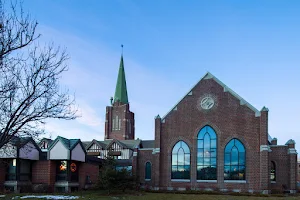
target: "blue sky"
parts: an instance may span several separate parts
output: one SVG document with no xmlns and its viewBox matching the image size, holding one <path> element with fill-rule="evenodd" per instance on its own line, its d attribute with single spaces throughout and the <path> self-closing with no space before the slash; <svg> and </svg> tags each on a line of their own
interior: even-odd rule
<svg viewBox="0 0 300 200">
<path fill-rule="evenodd" d="M 82 117 L 74 121 L 51 121 L 46 127 L 53 137 L 59 135 L 70 138 L 80 138 L 84 140 L 103 140 L 105 109 L 114 93 L 121 52 L 120 44 L 124 44 L 124 58 L 128 92 L 131 109 L 136 114 L 136 138 L 154 139 L 154 115 L 165 115 L 205 73 L 209 71 L 259 110 L 264 106 L 269 107 L 269 132 L 271 136 L 276 137 L 281 145 L 291 138 L 300 141 L 299 117 L 300 111 L 299 99 L 300 95 L 300 38 L 300 1 L 177 1 L 163 0 L 144 1 L 130 0 L 114 1 L 50 0 L 46 1 L 32 0 L 24 2 L 25 9 L 39 22 L 39 32 L 43 33 L 40 42 L 52 42 L 67 48 L 70 56 L 69 64 L 70 70 L 63 76 L 62 83 L 75 93 Z"/>
</svg>

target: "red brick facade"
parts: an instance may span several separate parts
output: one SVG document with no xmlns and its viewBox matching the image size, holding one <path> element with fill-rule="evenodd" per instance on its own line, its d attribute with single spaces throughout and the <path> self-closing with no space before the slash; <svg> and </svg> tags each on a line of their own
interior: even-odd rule
<svg viewBox="0 0 300 200">
<path fill-rule="evenodd" d="M 110 106 L 106 107 L 106 112 L 105 133 L 105 139 L 130 140 L 133 140 L 135 136 L 134 113 L 129 110 L 129 104 L 124 104 L 119 102 L 115 102 L 113 106 Z M 119 127 L 120 125 L 120 129 L 116 129 L 112 128 L 114 127 L 113 123 L 116 123 Z M 115 121 L 116 119 L 120 120 L 120 122 Z"/>
<path fill-rule="evenodd" d="M 98 183 L 99 171 L 99 165 L 92 164 L 88 163 L 81 163 L 79 167 L 79 181 L 80 189 L 82 189 L 86 188 L 86 183 L 88 186 L 92 186 Z M 91 181 L 87 183 L 87 176 L 89 177 L 89 181 Z"/>
<path fill-rule="evenodd" d="M 53 192 L 54 190 L 54 186 L 56 179 L 56 161 L 50 160 L 47 160 L 43 161 L 35 161 L 32 166 L 32 183 L 35 184 L 47 184 L 49 189 L 49 192 Z"/>
<path fill-rule="evenodd" d="M 39 160 L 37 161 L 32 161 L 32 172 L 31 181 L 25 184 L 19 185 L 23 182 L 18 181 L 17 187 L 21 192 L 25 190 L 22 190 L 23 186 L 27 186 L 26 187 L 26 191 L 32 191 L 32 190 L 36 192 L 41 190 L 34 190 L 35 186 L 40 185 L 45 185 L 48 192 L 53 192 L 57 191 L 56 184 L 61 182 L 56 182 L 56 166 L 59 161 L 53 160 Z M 95 162 L 95 163 L 80 162 L 82 163 L 78 163 L 78 190 L 89 188 L 97 184 L 99 175 L 99 163 Z M 0 159 L 0 192 L 4 189 L 5 178 L 7 167 L 2 164 Z M 64 191 L 70 191 L 71 187 L 77 187 L 77 183 L 69 181 L 69 184 L 67 184 L 66 181 L 62 184 L 66 184 Z M 43 192 L 45 191 L 43 186 Z M 62 185 L 58 187 L 63 187 Z"/>
<path fill-rule="evenodd" d="M 202 79 L 162 120 L 159 116 L 155 119 L 155 148 L 153 152 L 142 150 L 138 151 L 138 167 L 137 172 L 142 186 L 145 182 L 144 175 L 145 162 L 148 160 L 152 162 L 152 179 L 150 183 L 153 189 L 196 189 L 209 189 L 225 191 L 259 192 L 268 193 L 273 189 L 281 187 L 292 192 L 296 189 L 297 165 L 297 155 L 293 146 L 284 145 L 280 146 L 270 144 L 268 140 L 268 109 L 264 108 L 260 111 L 258 111 L 213 77 L 207 74 L 207 77 Z M 197 136 L 199 132 L 205 125 L 209 125 L 215 130 L 217 137 L 217 181 L 212 181 L 202 182 L 197 181 Z M 246 150 L 246 176 L 245 181 L 224 181 L 224 149 L 228 142 L 235 137 L 242 142 Z M 171 181 L 171 153 L 174 146 L 180 140 L 184 141 L 189 146 L 191 155 L 190 170 L 190 181 Z M 200 103 L 201 99 L 206 96 L 210 96 L 215 100 L 215 104 L 211 109 L 207 110 L 201 108 Z M 271 184 L 270 177 L 270 161 L 274 161 L 276 165 L 276 183 Z"/>
<path fill-rule="evenodd" d="M 0 160 L 0 191 L 2 191 L 4 187 L 5 176 L 6 172 L 5 164 Z"/>
</svg>

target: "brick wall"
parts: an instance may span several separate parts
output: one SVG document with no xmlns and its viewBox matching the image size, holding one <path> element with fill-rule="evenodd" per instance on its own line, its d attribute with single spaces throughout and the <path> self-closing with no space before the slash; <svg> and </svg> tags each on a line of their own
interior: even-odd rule
<svg viewBox="0 0 300 200">
<path fill-rule="evenodd" d="M 98 183 L 99 173 L 99 165 L 88 163 L 81 163 L 79 167 L 79 179 L 80 189 L 83 189 L 85 187 L 86 181 L 86 177 L 89 176 L 90 176 L 91 184 L 96 184 Z"/>
<path fill-rule="evenodd" d="M 157 170 L 155 170 L 156 166 L 155 167 L 155 162 L 153 159 L 153 157 L 152 150 L 140 150 L 138 153 L 138 177 L 139 181 L 141 184 L 141 186 L 149 187 L 152 186 L 154 187 L 154 180 L 156 176 Z M 146 162 L 150 162 L 151 164 L 151 180 L 149 181 L 145 181 L 145 168 Z"/>
<path fill-rule="evenodd" d="M 105 139 L 115 139 L 119 140 L 134 139 L 135 137 L 135 128 L 134 113 L 130 111 L 129 106 L 129 104 L 124 104 L 117 102 L 115 102 L 113 106 L 110 106 L 106 107 L 106 112 L 105 133 Z M 121 126 L 120 130 L 112 130 L 112 126 L 113 120 L 117 115 L 121 121 Z M 128 123 L 129 119 L 131 123 L 130 124 Z M 129 128 L 129 124 L 131 127 L 132 128 Z"/>
<path fill-rule="evenodd" d="M 49 188 L 49 192 L 53 192 L 54 191 L 54 187 L 56 176 L 56 163 L 55 161 L 47 160 L 45 161 L 35 161 L 32 166 L 32 183 L 35 184 L 39 184 L 41 183 L 48 184 Z"/>
<path fill-rule="evenodd" d="M 240 101 L 228 92 L 224 92 L 224 88 L 222 87 L 212 79 L 204 79 L 193 88 L 192 95 L 188 95 L 177 105 L 177 109 L 171 111 L 162 124 L 160 142 L 160 161 L 161 167 L 160 180 L 160 187 L 176 187 L 180 185 L 194 187 L 200 187 L 205 183 L 196 183 L 196 176 L 197 152 L 197 135 L 200 129 L 206 125 L 210 125 L 215 130 L 217 135 L 218 155 L 217 163 L 218 177 L 218 182 L 212 185 L 212 187 L 223 189 L 230 186 L 232 188 L 239 188 L 243 187 L 246 190 L 260 190 L 260 149 L 261 141 L 266 142 L 267 135 L 260 135 L 267 132 L 267 124 L 261 125 L 260 117 L 255 117 L 255 112 L 245 105 L 241 105 Z M 224 149 L 227 143 L 234 138 L 238 138 L 244 145 L 246 149 L 246 176 L 247 184 L 224 184 L 224 172 Z M 175 183 L 171 181 L 171 153 L 173 146 L 180 140 L 185 141 L 190 148 L 191 156 L 191 181 L 189 184 L 185 183 Z M 215 99 L 216 105 L 210 110 L 206 110 L 198 109 L 201 98 L 207 94 L 212 95 Z M 266 118 L 262 123 L 268 123 Z M 261 127 L 265 129 L 262 132 Z"/>
<path fill-rule="evenodd" d="M 286 146 L 271 146 L 271 150 L 269 159 L 270 163 L 272 160 L 275 164 L 276 170 L 276 183 L 271 183 L 271 190 L 275 190 L 273 189 L 279 190 L 283 190 L 284 187 L 289 187 L 289 175 L 288 177 L 290 165 L 289 162 L 289 157 L 287 153 L 288 151 L 288 147 Z"/>
<path fill-rule="evenodd" d="M 298 158 L 297 167 L 297 175 L 298 173 L 297 177 L 297 181 L 300 182 L 300 163 Z"/>
<path fill-rule="evenodd" d="M 4 184 L 5 180 L 6 169 L 5 165 L 1 159 L 0 160 L 0 190 L 1 192 L 4 188 Z"/>
</svg>

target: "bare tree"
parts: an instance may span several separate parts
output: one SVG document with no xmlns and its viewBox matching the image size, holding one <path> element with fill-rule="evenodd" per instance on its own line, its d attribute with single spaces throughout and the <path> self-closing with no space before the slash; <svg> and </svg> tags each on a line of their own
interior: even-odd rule
<svg viewBox="0 0 300 200">
<path fill-rule="evenodd" d="M 68 90 L 61 88 L 60 83 L 60 79 L 62 75 L 67 69 L 66 61 L 68 58 L 66 51 L 56 47 L 52 44 L 41 48 L 35 41 L 41 36 L 36 33 L 37 21 L 31 19 L 29 14 L 24 14 L 21 3 L 7 3 L 2 0 L 0 0 L 0 97 L 0 148 L 9 142 L 13 137 L 31 137 L 35 138 L 44 132 L 44 125 L 47 119 L 60 119 L 71 120 L 77 118 L 76 113 L 74 97 L 70 96 Z"/>
</svg>

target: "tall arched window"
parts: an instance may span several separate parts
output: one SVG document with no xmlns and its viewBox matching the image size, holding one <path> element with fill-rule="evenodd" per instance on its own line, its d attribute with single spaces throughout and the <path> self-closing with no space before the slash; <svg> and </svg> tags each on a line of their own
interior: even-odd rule
<svg viewBox="0 0 300 200">
<path fill-rule="evenodd" d="M 181 141 L 178 141 L 174 146 L 172 152 L 172 167 L 171 178 L 174 179 L 190 179 L 190 150 L 188 146 L 185 142 Z"/>
<path fill-rule="evenodd" d="M 276 181 L 276 166 L 274 161 L 271 161 L 271 166 L 270 177 L 271 181 Z"/>
<path fill-rule="evenodd" d="M 145 169 L 145 180 L 151 180 L 151 163 L 150 162 L 146 162 Z"/>
<path fill-rule="evenodd" d="M 245 154 L 245 149 L 243 144 L 237 139 L 231 139 L 233 140 L 229 141 L 225 148 L 224 157 L 224 180 L 245 180 L 245 163 L 246 159 Z"/>
<path fill-rule="evenodd" d="M 215 131 L 209 126 L 205 126 L 199 131 L 198 136 L 198 140 L 197 161 L 197 179 L 200 180 L 217 180 L 217 139 Z"/>
</svg>

